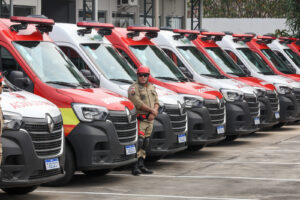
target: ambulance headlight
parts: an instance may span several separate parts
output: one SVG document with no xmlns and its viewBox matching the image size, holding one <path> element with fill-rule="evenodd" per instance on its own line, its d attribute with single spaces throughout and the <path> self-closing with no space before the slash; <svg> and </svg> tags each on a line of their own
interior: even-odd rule
<svg viewBox="0 0 300 200">
<path fill-rule="evenodd" d="M 275 87 L 277 92 L 280 94 L 291 94 L 292 93 L 292 89 L 289 87 L 284 85 L 274 84 Z"/>
<path fill-rule="evenodd" d="M 7 111 L 3 111 L 3 120 L 4 118 L 3 125 L 3 129 L 6 130 L 19 130 L 22 124 L 22 116 L 20 114 L 12 112 Z"/>
<path fill-rule="evenodd" d="M 185 107 L 187 108 L 198 107 L 202 107 L 203 105 L 203 98 L 199 96 L 184 96 Z"/>
<path fill-rule="evenodd" d="M 72 105 L 73 109 L 77 116 L 79 120 L 84 122 L 101 121 L 105 121 L 107 118 L 109 112 L 108 111 L 106 107 L 104 107 L 93 105 L 77 103 L 73 103 Z"/>
<path fill-rule="evenodd" d="M 224 97 L 226 101 L 231 102 L 237 101 L 241 101 L 245 98 L 244 97 L 243 93 L 237 90 L 222 89 L 220 90 Z"/>
</svg>

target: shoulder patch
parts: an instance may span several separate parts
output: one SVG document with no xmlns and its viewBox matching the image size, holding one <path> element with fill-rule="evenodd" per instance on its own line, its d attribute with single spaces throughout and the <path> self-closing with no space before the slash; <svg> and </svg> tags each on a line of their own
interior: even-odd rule
<svg viewBox="0 0 300 200">
<path fill-rule="evenodd" d="M 130 93 L 132 96 L 135 95 L 135 87 L 131 87 L 130 89 Z"/>
</svg>

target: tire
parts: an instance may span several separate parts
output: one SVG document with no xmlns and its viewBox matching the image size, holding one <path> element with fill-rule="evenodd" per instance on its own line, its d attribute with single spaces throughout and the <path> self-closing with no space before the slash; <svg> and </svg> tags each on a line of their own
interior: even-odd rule
<svg viewBox="0 0 300 200">
<path fill-rule="evenodd" d="M 225 139 L 223 140 L 226 142 L 231 142 L 235 140 L 240 136 L 238 135 L 227 135 Z"/>
<path fill-rule="evenodd" d="M 162 159 L 162 156 L 147 156 L 146 158 L 146 162 L 156 162 L 161 159 Z"/>
<path fill-rule="evenodd" d="M 85 175 L 90 176 L 103 176 L 110 172 L 112 170 L 110 169 L 103 169 L 101 170 L 93 170 L 89 171 L 85 170 L 82 171 Z"/>
<path fill-rule="evenodd" d="M 206 145 L 198 145 L 194 146 L 188 146 L 187 151 L 192 151 L 193 152 L 198 151 L 204 147 Z"/>
<path fill-rule="evenodd" d="M 281 122 L 271 127 L 274 129 L 279 129 L 283 126 L 286 125 L 286 122 Z"/>
<path fill-rule="evenodd" d="M 2 188 L 2 190 L 8 194 L 13 195 L 23 195 L 31 192 L 35 190 L 35 188 L 36 190 L 38 186 L 36 185 L 33 186 L 23 187 L 6 188 Z"/>
<path fill-rule="evenodd" d="M 70 146 L 66 142 L 65 155 L 65 165 L 64 167 L 65 171 L 65 175 L 61 178 L 54 181 L 43 184 L 41 185 L 46 186 L 63 186 L 70 182 L 73 177 L 75 170 L 75 163 L 74 154 Z"/>
</svg>

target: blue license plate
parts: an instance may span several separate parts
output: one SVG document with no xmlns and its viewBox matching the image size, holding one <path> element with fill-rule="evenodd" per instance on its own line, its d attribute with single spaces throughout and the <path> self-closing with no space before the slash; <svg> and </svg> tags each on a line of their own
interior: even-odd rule
<svg viewBox="0 0 300 200">
<path fill-rule="evenodd" d="M 127 155 L 131 155 L 136 153 L 136 149 L 135 145 L 127 145 L 129 146 L 125 146 L 126 154 Z"/>
<path fill-rule="evenodd" d="M 255 125 L 259 125 L 260 123 L 260 119 L 261 118 L 258 117 L 254 118 L 254 123 Z"/>
<path fill-rule="evenodd" d="M 182 134 L 178 135 L 178 143 L 182 143 L 186 142 L 186 134 Z"/>
<path fill-rule="evenodd" d="M 280 116 L 279 112 L 275 112 L 275 118 L 278 119 L 280 118 Z"/>
<path fill-rule="evenodd" d="M 46 171 L 47 170 L 51 170 L 60 168 L 59 162 L 58 158 L 52 158 L 54 159 L 49 159 L 45 160 Z"/>
<path fill-rule="evenodd" d="M 224 126 L 218 126 L 217 129 L 217 133 L 220 134 L 224 134 L 225 131 Z"/>
</svg>

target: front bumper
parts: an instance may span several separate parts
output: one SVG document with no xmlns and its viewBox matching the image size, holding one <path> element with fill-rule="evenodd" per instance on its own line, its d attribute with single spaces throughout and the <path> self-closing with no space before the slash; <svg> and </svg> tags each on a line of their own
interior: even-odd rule
<svg viewBox="0 0 300 200">
<path fill-rule="evenodd" d="M 187 143 L 179 143 L 178 140 L 178 134 L 180 133 L 175 133 L 172 128 L 172 126 L 170 118 L 167 113 L 162 113 L 157 116 L 154 121 L 154 125 L 150 140 L 150 144 L 146 150 L 147 154 L 147 156 L 151 157 L 152 156 L 163 156 L 172 154 L 186 149 L 187 147 Z M 179 134 L 185 134 L 185 132 L 183 132 Z"/>
<path fill-rule="evenodd" d="M 193 108 L 187 109 L 188 117 L 188 136 L 187 138 L 188 146 L 206 145 L 212 143 L 218 142 L 224 140 L 225 138 L 224 134 L 218 134 L 217 131 L 217 126 L 219 125 L 214 125 L 210 119 L 211 119 L 209 115 L 208 109 L 205 107 L 201 107 L 203 108 Z"/>
<path fill-rule="evenodd" d="M 126 155 L 125 147 L 129 145 L 135 145 L 137 148 L 137 131 L 135 131 L 135 136 L 132 141 L 128 142 L 119 142 L 119 136 L 112 121 L 108 120 L 104 122 L 102 121 L 86 122 L 82 122 L 77 125 L 67 137 L 67 141 L 72 147 L 75 155 L 76 165 L 76 170 L 88 170 L 111 169 L 116 168 L 136 162 L 136 154 Z"/>
<path fill-rule="evenodd" d="M 259 128 L 263 128 L 272 126 L 278 123 L 278 119 L 276 119 L 275 114 L 275 113 L 272 109 L 271 103 L 270 102 L 268 98 L 264 97 L 259 97 L 258 100 L 260 103 L 260 123 Z"/>
<path fill-rule="evenodd" d="M 60 154 L 50 157 L 44 158 L 38 157 L 36 153 L 30 136 L 27 131 L 21 129 L 20 131 L 5 130 L 2 135 L 3 155 L 1 169 L 1 173 L 0 188 L 23 187 L 38 185 L 48 182 L 50 182 L 63 177 L 64 172 L 63 168 L 64 164 L 64 154 Z M 45 164 L 45 160 L 53 158 L 59 158 L 60 169 L 46 170 Z"/>
<path fill-rule="evenodd" d="M 249 106 L 248 108 L 248 103 L 244 101 L 240 101 L 242 102 L 232 102 L 234 103 L 228 102 L 226 104 L 226 114 L 227 112 L 226 119 L 226 135 L 237 135 L 248 134 L 254 132 L 258 130 L 258 126 L 254 124 L 254 117 L 251 116 Z"/>
<path fill-rule="evenodd" d="M 282 122 L 291 122 L 296 120 L 297 119 L 298 111 L 297 106 L 296 108 L 297 103 L 295 95 L 291 94 L 279 94 L 278 97 L 279 97 L 280 107 L 280 117 L 279 121 Z"/>
</svg>

